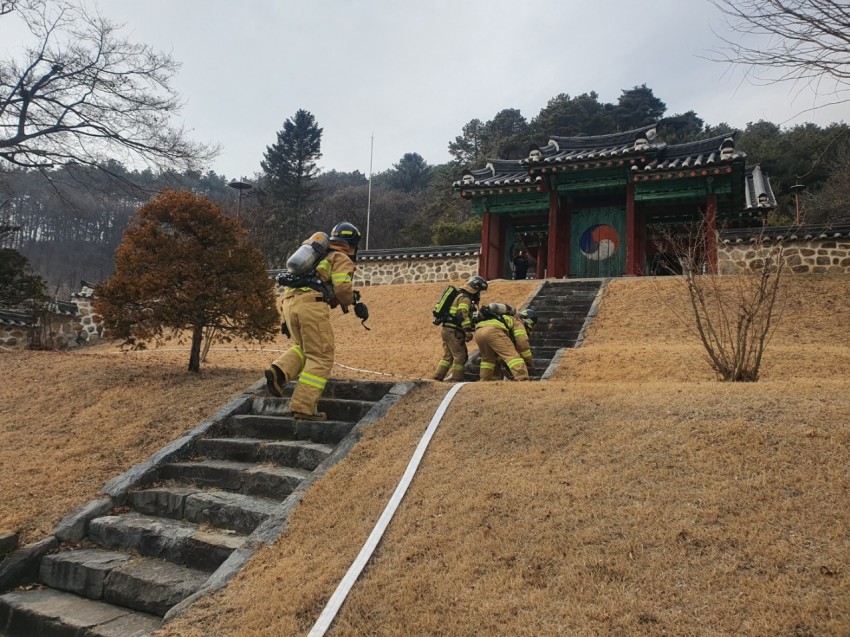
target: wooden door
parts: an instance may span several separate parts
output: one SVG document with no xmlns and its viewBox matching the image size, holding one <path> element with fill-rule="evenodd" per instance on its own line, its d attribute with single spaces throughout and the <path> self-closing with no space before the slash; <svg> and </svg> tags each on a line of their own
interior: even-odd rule
<svg viewBox="0 0 850 637">
<path fill-rule="evenodd" d="M 571 213 L 570 277 L 585 278 L 610 277 L 623 276 L 625 272 L 626 238 L 625 229 L 625 209 L 616 207 L 578 208 Z"/>
</svg>

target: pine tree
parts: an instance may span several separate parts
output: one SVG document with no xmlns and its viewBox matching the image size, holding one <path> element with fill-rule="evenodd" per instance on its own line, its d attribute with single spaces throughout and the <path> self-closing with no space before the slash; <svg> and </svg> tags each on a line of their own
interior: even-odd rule
<svg viewBox="0 0 850 637">
<path fill-rule="evenodd" d="M 272 199 L 272 223 L 274 227 L 268 230 L 278 238 L 278 254 L 270 256 L 281 258 L 285 256 L 293 246 L 300 242 L 300 236 L 305 230 L 304 225 L 310 212 L 309 205 L 316 198 L 318 187 L 316 180 L 319 170 L 315 162 L 321 157 L 321 139 L 323 130 L 319 127 L 313 115 L 300 108 L 293 117 L 286 120 L 281 131 L 277 132 L 277 141 L 266 149 L 261 166 L 265 174 L 268 192 Z"/>
</svg>

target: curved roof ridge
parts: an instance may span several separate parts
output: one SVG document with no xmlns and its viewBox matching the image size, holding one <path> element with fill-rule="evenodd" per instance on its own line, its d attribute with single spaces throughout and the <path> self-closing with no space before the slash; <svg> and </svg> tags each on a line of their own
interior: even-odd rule
<svg viewBox="0 0 850 637">
<path fill-rule="evenodd" d="M 678 157 L 685 157 L 700 154 L 709 154 L 713 151 L 719 151 L 724 140 L 731 139 L 733 142 L 740 131 L 734 130 L 732 132 L 715 136 L 710 138 L 679 144 L 672 144 L 667 146 L 666 151 L 667 158 Z"/>
<path fill-rule="evenodd" d="M 635 129 L 602 135 L 568 136 L 550 136 L 549 141 L 556 144 L 561 151 L 573 148 L 601 148 L 632 144 L 639 135 L 644 134 L 651 143 L 656 137 L 658 122 Z"/>
</svg>

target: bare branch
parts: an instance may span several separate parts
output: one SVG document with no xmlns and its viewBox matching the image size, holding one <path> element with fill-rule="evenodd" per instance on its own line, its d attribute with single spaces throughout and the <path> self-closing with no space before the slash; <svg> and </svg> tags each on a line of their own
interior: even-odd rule
<svg viewBox="0 0 850 637">
<path fill-rule="evenodd" d="M 716 51 L 714 59 L 742 67 L 749 78 L 758 82 L 774 83 L 787 81 L 811 88 L 817 96 L 845 94 L 850 78 L 850 7 L 846 0 L 710 0 L 722 13 L 729 36 L 718 35 L 725 45 Z"/>
<path fill-rule="evenodd" d="M 30 30 L 38 39 L 38 45 L 27 50 L 20 60 L 0 61 L 0 159 L 17 166 L 43 168 L 71 163 L 97 167 L 112 158 L 132 167 L 184 170 L 196 169 L 217 154 L 217 148 L 190 142 L 183 127 L 172 123 L 183 105 L 170 83 L 179 66 L 169 55 L 156 52 L 146 45 L 131 42 L 120 33 L 120 28 L 99 15 L 89 14 L 83 6 L 67 1 L 48 4 L 35 0 L 21 0 L 13 8 L 23 16 Z"/>
</svg>

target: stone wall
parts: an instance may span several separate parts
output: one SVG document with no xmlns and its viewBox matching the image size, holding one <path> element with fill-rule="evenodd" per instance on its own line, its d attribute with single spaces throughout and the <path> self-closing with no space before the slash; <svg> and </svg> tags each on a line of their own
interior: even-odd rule
<svg viewBox="0 0 850 637">
<path fill-rule="evenodd" d="M 14 310 L 0 310 L 0 351 L 25 349 L 29 347 L 49 349 L 67 349 L 100 342 L 103 337 L 103 329 L 101 318 L 92 310 L 93 291 L 84 285 L 80 293 L 72 295 L 73 302 L 55 301 L 50 303 L 46 314 L 36 323 L 24 313 Z"/>
<path fill-rule="evenodd" d="M 11 321 L 7 322 L 0 322 L 0 352 L 5 351 L 12 351 L 26 348 L 29 343 L 29 326 L 25 325 L 19 325 Z"/>
<path fill-rule="evenodd" d="M 472 257 L 437 258 L 427 259 L 404 259 L 380 261 L 358 261 L 355 277 L 355 285 L 377 285 L 428 282 L 441 282 L 469 278 L 478 273 L 478 256 Z"/>
<path fill-rule="evenodd" d="M 772 230 L 762 239 L 757 240 L 751 237 L 723 238 L 720 243 L 718 254 L 718 269 L 721 274 L 732 274 L 757 269 L 763 261 L 766 252 L 776 245 L 782 245 L 785 262 L 793 273 L 850 273 L 850 228 L 842 226 L 811 231 Z"/>
</svg>

